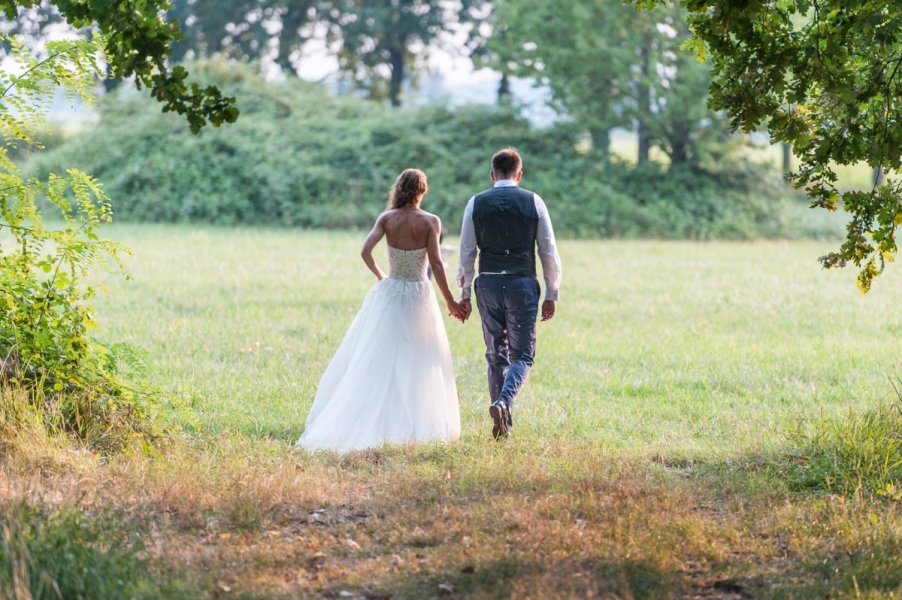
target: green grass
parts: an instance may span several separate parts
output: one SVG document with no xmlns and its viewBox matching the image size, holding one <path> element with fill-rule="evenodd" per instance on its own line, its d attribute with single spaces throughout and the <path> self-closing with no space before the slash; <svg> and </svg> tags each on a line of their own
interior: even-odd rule
<svg viewBox="0 0 902 600">
<path fill-rule="evenodd" d="M 902 501 L 902 397 L 897 402 L 858 413 L 851 411 L 843 417 L 816 421 L 814 432 L 798 434 L 796 442 L 798 448 L 792 457 L 795 461 L 790 469 L 792 485 L 797 489 L 815 488 L 843 494 L 874 493 Z"/>
<path fill-rule="evenodd" d="M 463 325 L 446 319 L 461 401 L 463 436 L 458 443 L 393 447 L 341 456 L 293 451 L 321 375 L 373 280 L 357 256 L 363 233 L 145 225 L 114 227 L 112 235 L 134 248 L 131 282 L 106 273 L 97 277 L 108 289 L 95 306 L 102 339 L 145 347 L 154 383 L 189 399 L 197 415 L 161 453 L 101 456 L 23 435 L 6 439 L 9 449 L 0 465 L 0 498 L 122 514 L 122 528 L 143 534 L 158 572 L 188 575 L 208 598 L 245 593 L 259 598 L 330 597 L 714 597 L 732 592 L 747 597 L 898 597 L 902 592 L 902 526 L 898 502 L 860 486 L 794 485 L 800 461 L 808 461 L 829 477 L 835 456 L 858 456 L 877 473 L 881 454 L 868 451 L 869 432 L 894 425 L 872 417 L 896 397 L 890 382 L 900 375 L 902 273 L 892 264 L 867 296 L 856 290 L 853 271 L 823 271 L 815 259 L 831 247 L 831 242 L 700 243 L 637 241 L 560 241 L 565 279 L 556 318 L 539 326 L 537 362 L 516 409 L 515 436 L 501 445 L 490 440 L 479 320 Z M 833 425 L 851 413 L 863 415 L 850 438 Z"/>
<path fill-rule="evenodd" d="M 754 450 L 781 439 L 782 430 L 794 421 L 876 403 L 891 391 L 888 378 L 901 370 L 895 348 L 902 329 L 902 316 L 896 308 L 902 294 L 902 275 L 891 266 L 872 294 L 864 296 L 855 288 L 853 271 L 823 271 L 815 260 L 831 246 L 823 243 L 693 243 L 564 241 L 560 247 L 566 273 L 557 317 L 539 327 L 537 362 L 517 408 L 517 437 L 527 442 L 550 439 L 579 440 L 632 456 L 725 454 Z M 103 338 L 140 345 L 149 351 L 157 381 L 167 388 L 192 394 L 202 421 L 214 431 L 234 430 L 291 442 L 301 431 L 319 378 L 373 280 L 356 255 L 360 234 L 144 226 L 116 228 L 115 235 L 137 251 L 130 265 L 134 281 L 105 278 L 110 291 L 96 305 Z M 487 423 L 482 339 L 478 319 L 462 325 L 447 319 L 460 393 L 465 445 L 483 439 Z"/>
</svg>

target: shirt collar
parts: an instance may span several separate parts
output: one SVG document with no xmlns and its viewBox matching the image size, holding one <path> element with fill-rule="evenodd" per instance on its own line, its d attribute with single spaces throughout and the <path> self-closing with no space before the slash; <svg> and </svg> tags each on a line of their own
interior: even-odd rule
<svg viewBox="0 0 902 600">
<path fill-rule="evenodd" d="M 517 182 L 513 180 L 509 179 L 503 179 L 495 181 L 493 187 L 512 187 L 517 186 Z"/>
</svg>

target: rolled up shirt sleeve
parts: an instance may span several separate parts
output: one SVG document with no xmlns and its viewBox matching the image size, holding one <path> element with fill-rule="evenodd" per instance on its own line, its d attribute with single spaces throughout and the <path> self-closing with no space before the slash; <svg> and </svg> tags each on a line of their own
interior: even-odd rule
<svg viewBox="0 0 902 600">
<path fill-rule="evenodd" d="M 471 297 L 471 288 L 475 273 L 475 262 L 477 254 L 477 243 L 473 218 L 473 212 L 474 196 L 469 199 L 465 209 L 461 228 L 460 247 L 460 258 L 457 281 L 461 291 L 461 299 L 467 299 Z"/>
<path fill-rule="evenodd" d="M 534 194 L 535 205 L 538 217 L 537 240 L 537 249 L 542 266 L 545 285 L 545 301 L 557 301 L 562 278 L 562 266 L 560 257 L 558 253 L 551 219 L 544 201 L 538 194 Z"/>
</svg>

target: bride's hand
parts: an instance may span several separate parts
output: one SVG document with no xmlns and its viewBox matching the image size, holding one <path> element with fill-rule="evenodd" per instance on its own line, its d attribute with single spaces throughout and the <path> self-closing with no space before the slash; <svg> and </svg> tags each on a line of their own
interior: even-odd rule
<svg viewBox="0 0 902 600">
<path fill-rule="evenodd" d="M 463 322 L 465 312 L 461 304 L 453 300 L 446 302 L 447 307 L 450 315 L 459 321 Z"/>
</svg>

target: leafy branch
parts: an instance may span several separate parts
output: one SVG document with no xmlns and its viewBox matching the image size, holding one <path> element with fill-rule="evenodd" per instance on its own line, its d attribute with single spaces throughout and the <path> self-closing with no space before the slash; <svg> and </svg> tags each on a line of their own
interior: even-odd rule
<svg viewBox="0 0 902 600">
<path fill-rule="evenodd" d="M 50 0 L 64 20 L 75 27 L 93 27 L 103 48 L 104 55 L 113 76 L 118 79 L 133 78 L 139 88 L 149 88 L 152 96 L 162 104 L 164 111 L 174 111 L 186 117 L 194 134 L 208 123 L 214 126 L 234 122 L 239 114 L 235 98 L 225 97 L 216 86 L 201 87 L 195 83 L 189 85 L 185 82 L 188 74 L 182 67 L 171 68 L 168 64 L 173 45 L 182 38 L 178 23 L 165 21 L 164 15 L 169 5 L 168 0 L 117 0 L 105 2 L 90 0 Z M 15 19 L 20 9 L 31 8 L 36 4 L 35 0 L 0 0 L 0 9 L 8 19 Z"/>
<path fill-rule="evenodd" d="M 812 207 L 834 210 L 841 206 L 849 216 L 845 239 L 838 249 L 819 258 L 824 268 L 843 267 L 850 263 L 859 267 L 857 286 L 865 293 L 897 254 L 896 231 L 902 220 L 902 119 L 899 115 L 902 101 L 902 14 L 890 3 L 868 0 L 851 4 L 840 0 L 777 0 L 773 2 L 734 3 L 723 0 L 688 0 L 686 4 L 695 38 L 684 46 L 701 57 L 708 55 L 712 65 L 709 105 L 730 115 L 733 128 L 748 132 L 767 124 L 773 141 L 789 143 L 800 162 L 799 170 L 790 177 L 794 185 L 808 195 Z M 878 176 L 869 190 L 839 190 L 835 165 L 866 163 L 878 173 L 889 172 L 883 183 Z M 663 4 L 664 0 L 634 0 L 638 7 L 646 9 Z"/>
</svg>

